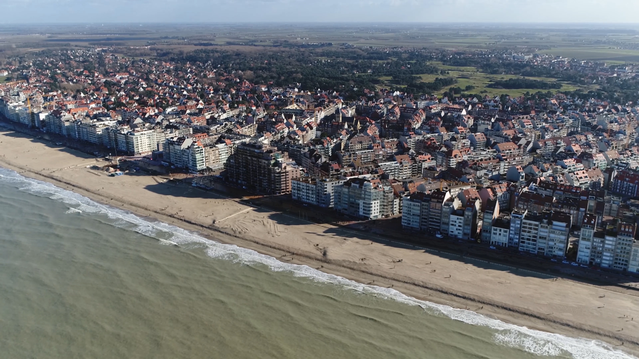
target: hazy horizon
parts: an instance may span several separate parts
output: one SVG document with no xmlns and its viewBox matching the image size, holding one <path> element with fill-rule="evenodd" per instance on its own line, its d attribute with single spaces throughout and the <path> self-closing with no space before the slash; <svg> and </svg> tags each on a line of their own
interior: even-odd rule
<svg viewBox="0 0 639 359">
<path fill-rule="evenodd" d="M 638 25 L 639 1 L 633 0 L 398 0 L 358 0 L 347 2 L 335 0 L 313 1 L 307 0 L 114 0 L 107 2 L 92 0 L 5 0 L 2 10 L 4 16 L 0 20 L 0 25 L 44 25 L 101 23 L 108 24 L 156 24 L 163 23 L 180 24 L 249 23 L 272 24 L 280 23 L 305 24 L 337 23 L 438 24 L 514 25 L 518 24 L 537 25 L 578 25 L 595 24 L 619 26 L 626 25 Z"/>
</svg>

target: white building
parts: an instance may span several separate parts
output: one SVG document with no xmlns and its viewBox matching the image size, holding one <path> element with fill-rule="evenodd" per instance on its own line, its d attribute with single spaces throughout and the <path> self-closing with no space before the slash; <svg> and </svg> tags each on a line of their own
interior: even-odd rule
<svg viewBox="0 0 639 359">
<path fill-rule="evenodd" d="M 340 185 L 335 187 L 335 209 L 343 213 L 361 218 L 374 219 L 400 214 L 401 211 L 399 198 L 395 198 L 392 187 L 377 179 L 369 180 L 362 178 L 352 178 Z"/>
<path fill-rule="evenodd" d="M 545 212 L 541 214 L 528 214 L 523 218 L 521 226 L 521 232 L 519 238 L 519 250 L 535 254 L 539 254 L 549 256 L 563 257 L 567 250 L 569 232 L 572 224 L 571 215 L 561 212 Z"/>
<path fill-rule="evenodd" d="M 344 180 L 326 179 L 315 179 L 306 177 L 306 178 L 293 179 L 292 184 L 292 198 L 296 200 L 326 208 L 333 208 L 335 203 L 335 190 L 344 183 Z"/>
<path fill-rule="evenodd" d="M 464 222 L 465 214 L 463 210 L 455 210 L 450 214 L 450 218 L 448 235 L 453 238 L 463 239 L 464 235 Z"/>
<path fill-rule="evenodd" d="M 317 181 L 317 202 L 320 207 L 329 208 L 333 208 L 335 203 L 335 190 L 345 182 L 344 180 L 340 179 L 332 179 L 326 178 Z"/>
<path fill-rule="evenodd" d="M 637 227 L 636 224 L 617 219 L 603 223 L 600 230 L 596 229 L 597 217 L 590 215 L 584 215 L 584 223 L 581 230 L 580 239 L 577 257 L 577 261 L 581 263 L 594 265 L 617 270 L 626 270 L 636 272 L 639 267 L 639 247 L 635 241 L 635 236 Z"/>
<path fill-rule="evenodd" d="M 421 200 L 415 198 L 407 197 L 403 197 L 402 223 L 402 227 L 408 229 L 416 230 L 420 230 L 421 210 Z"/>
<path fill-rule="evenodd" d="M 564 257 L 568 249 L 569 233 L 572 224 L 572 220 L 570 215 L 562 212 L 554 212 L 550 217 L 548 235 L 546 242 L 545 253 L 543 255 L 555 257 Z"/>
<path fill-rule="evenodd" d="M 510 224 L 502 219 L 497 219 L 491 227 L 490 245 L 504 247 L 509 247 L 510 229 Z"/>
<path fill-rule="evenodd" d="M 521 226 L 521 231 L 519 237 L 519 250 L 522 251 L 532 253 L 537 253 L 537 245 L 539 233 L 539 229 L 541 222 L 541 216 L 535 215 L 528 215 L 522 219 Z"/>
<path fill-rule="evenodd" d="M 156 133 L 152 130 L 137 130 L 126 133 L 125 138 L 127 152 L 132 155 L 136 155 L 149 154 L 158 149 L 157 148 Z"/>
<path fill-rule="evenodd" d="M 597 224 L 597 216 L 590 214 L 585 214 L 584 217 L 581 228 L 580 237 L 578 245 L 578 251 L 576 261 L 583 264 L 591 264 L 592 262 L 591 258 L 593 257 L 593 241 L 596 228 Z"/>
<path fill-rule="evenodd" d="M 590 186 L 590 182 L 591 182 L 590 178 L 585 170 L 582 170 L 573 172 L 565 174 L 565 177 L 568 183 L 573 186 L 583 188 L 581 189 L 586 189 Z"/>
<path fill-rule="evenodd" d="M 628 271 L 630 272 L 639 273 L 639 242 L 635 242 L 632 247 L 632 249 L 628 266 Z"/>
<path fill-rule="evenodd" d="M 307 178 L 302 177 L 302 178 L 292 180 L 292 198 L 295 200 L 314 205 L 318 205 L 317 190 L 317 181 L 314 179 L 306 177 Z"/>
</svg>

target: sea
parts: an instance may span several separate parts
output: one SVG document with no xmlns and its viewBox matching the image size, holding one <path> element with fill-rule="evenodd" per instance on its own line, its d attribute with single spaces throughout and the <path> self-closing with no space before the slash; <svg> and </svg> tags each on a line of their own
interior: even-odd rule
<svg viewBox="0 0 639 359">
<path fill-rule="evenodd" d="M 206 239 L 197 234 L 99 203 L 48 183 L 26 178 L 11 170 L 0 168 L 0 358 L 401 358 L 607 358 L 633 358 L 601 342 L 547 333 L 505 323 L 473 312 L 413 299 L 392 289 L 361 284 L 305 266 L 286 263 L 254 251 Z"/>
</svg>

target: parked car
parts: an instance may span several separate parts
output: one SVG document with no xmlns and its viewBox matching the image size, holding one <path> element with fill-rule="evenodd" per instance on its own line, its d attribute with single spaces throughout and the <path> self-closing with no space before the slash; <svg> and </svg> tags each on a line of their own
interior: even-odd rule
<svg viewBox="0 0 639 359">
<path fill-rule="evenodd" d="M 442 237 L 443 239 L 443 235 L 439 232 L 438 231 L 435 235 L 436 237 L 441 239 Z"/>
</svg>

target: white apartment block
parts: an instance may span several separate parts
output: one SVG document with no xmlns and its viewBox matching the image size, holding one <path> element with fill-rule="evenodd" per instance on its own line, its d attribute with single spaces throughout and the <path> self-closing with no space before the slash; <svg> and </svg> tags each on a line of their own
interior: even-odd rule
<svg viewBox="0 0 639 359">
<path fill-rule="evenodd" d="M 584 222 L 581 231 L 577 257 L 578 263 L 591 264 L 617 270 L 626 270 L 636 272 L 639 268 L 639 246 L 635 240 L 636 226 L 634 223 L 628 223 L 618 219 L 603 223 L 603 228 L 597 230 L 596 226 L 597 218 L 592 215 L 585 215 Z"/>
<path fill-rule="evenodd" d="M 569 184 L 573 186 L 582 188 L 583 189 L 587 189 L 590 185 L 591 180 L 586 171 L 585 170 L 575 171 L 576 172 L 567 173 L 565 176 Z"/>
<path fill-rule="evenodd" d="M 564 257 L 568 246 L 568 239 L 569 233 L 572 223 L 570 215 L 562 212 L 546 213 L 528 215 L 523 218 L 521 226 L 521 232 L 519 238 L 519 250 L 521 251 L 548 256 Z"/>
<path fill-rule="evenodd" d="M 634 243 L 632 247 L 630 258 L 628 265 L 628 271 L 630 272 L 639 273 L 639 243 Z"/>
<path fill-rule="evenodd" d="M 510 229 L 506 226 L 502 226 L 496 224 L 492 226 L 491 230 L 490 245 L 504 247 L 509 247 L 509 239 Z"/>
<path fill-rule="evenodd" d="M 548 237 L 546 242 L 545 255 L 547 256 L 562 257 L 566 254 L 568 247 L 568 241 L 569 233 L 572 223 L 570 215 L 562 213 L 556 212 L 551 217 L 551 223 L 548 232 Z"/>
<path fill-rule="evenodd" d="M 521 231 L 519 237 L 519 250 L 525 252 L 533 253 L 537 253 L 537 244 L 539 232 L 540 221 L 530 218 L 524 218 L 521 223 Z"/>
<path fill-rule="evenodd" d="M 464 235 L 464 212 L 461 210 L 455 210 L 450 216 L 449 228 L 448 235 L 453 238 L 462 239 Z"/>
<path fill-rule="evenodd" d="M 295 200 L 314 205 L 318 205 L 317 190 L 317 182 L 315 179 L 307 178 L 301 178 L 297 179 L 293 179 L 291 183 L 292 185 L 292 198 Z"/>
<path fill-rule="evenodd" d="M 156 133 L 152 130 L 147 130 L 143 131 L 131 131 L 127 133 L 125 139 L 126 145 L 126 149 L 128 153 L 134 155 L 149 154 L 157 149 Z"/>
<path fill-rule="evenodd" d="M 335 203 L 335 190 L 346 181 L 339 179 L 322 179 L 317 181 L 317 190 L 318 206 L 326 208 L 333 208 Z"/>
<path fill-rule="evenodd" d="M 421 200 L 413 200 L 409 197 L 404 197 L 403 200 L 402 223 L 403 228 L 415 230 L 420 230 L 421 210 Z"/>
<path fill-rule="evenodd" d="M 335 190 L 344 183 L 345 180 L 325 179 L 300 178 L 292 180 L 292 197 L 296 200 L 326 208 L 333 208 L 335 204 Z"/>
<path fill-rule="evenodd" d="M 362 218 L 373 219 L 399 214 L 394 210 L 399 210 L 399 201 L 395 199 L 392 188 L 386 185 L 379 180 L 369 180 L 361 178 L 348 179 L 343 185 L 336 186 L 335 191 L 335 209 L 343 213 Z"/>
<path fill-rule="evenodd" d="M 580 237 L 578 245 L 578 251 L 576 261 L 583 264 L 589 264 L 593 261 L 591 259 L 593 255 L 593 243 L 595 231 L 597 224 L 597 216 L 590 214 L 585 214 L 584 217 L 581 228 Z"/>
</svg>

